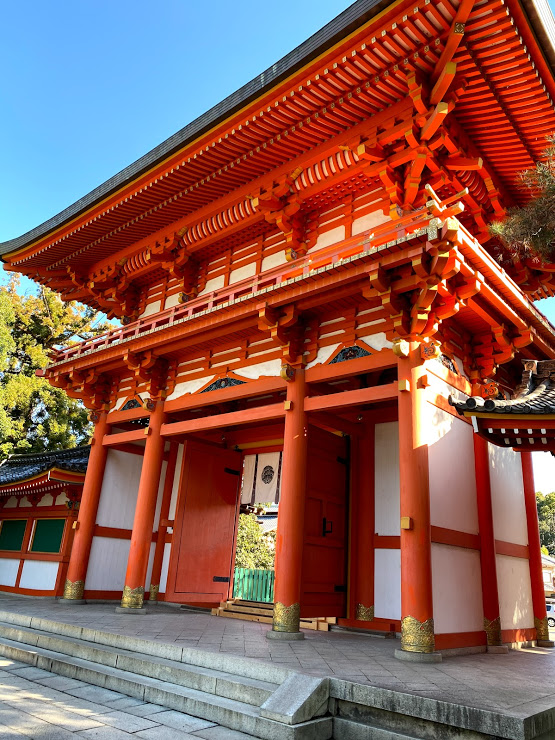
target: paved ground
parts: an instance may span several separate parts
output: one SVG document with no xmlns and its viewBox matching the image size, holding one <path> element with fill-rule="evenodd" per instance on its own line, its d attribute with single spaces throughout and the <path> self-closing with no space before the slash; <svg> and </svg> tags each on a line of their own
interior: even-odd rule
<svg viewBox="0 0 555 740">
<path fill-rule="evenodd" d="M 0 739 L 5 740 L 22 740 L 27 737 L 36 740 L 68 740 L 78 738 L 93 740 L 128 740 L 132 737 L 147 740 L 200 740 L 253 740 L 252 737 L 158 705 L 146 703 L 119 693 L 61 676 L 11 660 L 0 657 Z"/>
<path fill-rule="evenodd" d="M 306 631 L 306 640 L 298 642 L 275 642 L 264 638 L 269 625 L 210 616 L 204 613 L 193 613 L 162 605 L 152 607 L 152 613 L 145 616 L 116 615 L 112 604 L 90 604 L 83 606 L 66 606 L 53 601 L 29 599 L 0 595 L 0 611 L 13 611 L 120 634 L 131 635 L 160 642 L 249 657 L 265 662 L 272 662 L 304 673 L 342 678 L 352 681 L 486 709 L 525 710 L 527 706 L 537 708 L 555 706 L 555 650 L 535 648 L 511 652 L 507 655 L 479 654 L 445 658 L 441 664 L 418 664 L 401 662 L 393 656 L 399 641 L 380 639 L 351 633 Z"/>
</svg>

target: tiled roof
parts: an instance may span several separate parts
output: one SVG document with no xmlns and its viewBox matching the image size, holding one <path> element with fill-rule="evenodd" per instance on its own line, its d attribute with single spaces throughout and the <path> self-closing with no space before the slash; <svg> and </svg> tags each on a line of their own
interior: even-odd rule
<svg viewBox="0 0 555 740">
<path fill-rule="evenodd" d="M 526 360 L 521 384 L 518 388 L 514 398 L 510 400 L 488 398 L 472 397 L 463 402 L 450 401 L 460 414 L 464 414 L 464 412 L 530 415 L 538 415 L 555 414 L 555 360 L 533 361 Z"/>
<path fill-rule="evenodd" d="M 70 472 L 79 472 L 83 474 L 86 470 L 91 446 L 85 446 L 71 449 L 37 454 L 14 455 L 6 459 L 0 466 L 0 486 L 10 485 L 36 476 L 55 468 Z"/>
</svg>

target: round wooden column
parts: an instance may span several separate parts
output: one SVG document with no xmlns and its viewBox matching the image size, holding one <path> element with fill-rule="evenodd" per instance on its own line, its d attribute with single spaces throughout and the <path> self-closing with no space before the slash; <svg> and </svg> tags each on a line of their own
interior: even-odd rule
<svg viewBox="0 0 555 740">
<path fill-rule="evenodd" d="M 307 450 L 307 423 L 304 409 L 305 387 L 305 376 L 304 369 L 297 369 L 293 379 L 287 385 L 287 408 L 285 416 L 284 443 L 282 464 L 281 487 L 276 544 L 276 554 L 274 600 L 274 613 L 272 630 L 267 633 L 267 637 L 275 639 L 301 639 L 305 636 L 299 631 L 304 527 Z"/>
<path fill-rule="evenodd" d="M 166 470 L 160 513 L 160 523 L 158 529 L 157 538 L 150 582 L 149 597 L 149 602 L 156 602 L 158 598 L 163 558 L 165 547 L 165 540 L 167 529 L 167 523 L 168 518 L 174 479 L 179 446 L 177 442 L 172 442 L 170 448 L 169 457 Z"/>
<path fill-rule="evenodd" d="M 522 452 L 521 456 L 523 476 L 525 505 L 527 524 L 530 576 L 534 617 L 534 625 L 536 629 L 538 645 L 545 647 L 554 647 L 555 643 L 550 640 L 548 626 L 542 568 L 541 555 L 541 548 L 533 469 L 532 456 L 530 452 Z"/>
<path fill-rule="evenodd" d="M 375 426 L 373 422 L 367 422 L 363 436 L 354 441 L 356 449 L 356 475 L 353 482 L 356 486 L 354 508 L 356 535 L 356 571 L 355 594 L 356 605 L 354 619 L 361 621 L 374 621 L 374 559 L 375 503 L 374 468 L 375 450 Z"/>
<path fill-rule="evenodd" d="M 399 357 L 398 364 L 399 392 L 398 404 L 399 414 L 400 504 L 401 528 L 400 545 L 401 557 L 401 650 L 396 652 L 397 657 L 407 659 L 440 660 L 442 655 L 435 653 L 432 587 L 431 535 L 428 460 L 428 450 L 425 434 L 427 403 L 425 395 L 425 384 L 420 380 L 425 373 L 419 344 L 397 343 L 395 350 Z"/>
<path fill-rule="evenodd" d="M 136 506 L 125 582 L 121 604 L 122 609 L 139 609 L 143 607 L 144 597 L 144 588 L 152 539 L 153 527 L 163 456 L 164 440 L 161 436 L 160 431 L 164 416 L 164 401 L 158 401 L 151 415 L 141 473 Z"/>
<path fill-rule="evenodd" d="M 84 588 L 96 520 L 107 456 L 107 447 L 103 446 L 103 438 L 109 431 L 106 412 L 102 411 L 97 414 L 94 433 L 91 443 L 91 448 L 78 516 L 76 530 L 69 562 L 64 590 L 63 599 L 75 603 L 85 603 L 83 599 Z"/>
<path fill-rule="evenodd" d="M 484 623 L 488 647 L 502 646 L 502 641 L 498 587 L 496 554 L 490 481 L 488 444 L 486 440 L 475 433 L 473 437 L 474 449 L 476 488 L 480 544 L 480 558 Z"/>
</svg>

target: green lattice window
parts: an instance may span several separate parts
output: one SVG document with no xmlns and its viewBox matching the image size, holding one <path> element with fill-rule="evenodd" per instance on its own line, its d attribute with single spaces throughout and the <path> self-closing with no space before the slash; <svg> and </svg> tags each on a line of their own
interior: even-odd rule
<svg viewBox="0 0 555 740">
<path fill-rule="evenodd" d="M 66 519 L 40 519 L 36 521 L 30 549 L 30 552 L 59 553 L 61 545 L 65 523 Z"/>
<path fill-rule="evenodd" d="M 3 520 L 0 524 L 0 550 L 16 551 L 20 551 L 22 547 L 27 521 L 26 519 L 15 519 L 9 520 Z"/>
</svg>

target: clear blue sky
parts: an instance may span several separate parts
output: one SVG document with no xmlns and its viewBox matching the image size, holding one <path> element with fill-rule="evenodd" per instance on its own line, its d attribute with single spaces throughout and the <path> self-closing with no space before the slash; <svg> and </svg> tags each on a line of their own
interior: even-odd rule
<svg viewBox="0 0 555 740">
<path fill-rule="evenodd" d="M 237 3 L 214 0 L 205 3 L 188 0 L 133 0 L 87 0 L 24 1 L 3 3 L 0 37 L 0 242 L 20 235 L 53 216 L 164 140 L 283 56 L 351 4 L 345 0 L 280 0 L 279 4 L 247 0 Z M 555 324 L 555 298 L 537 304 Z"/>
</svg>

